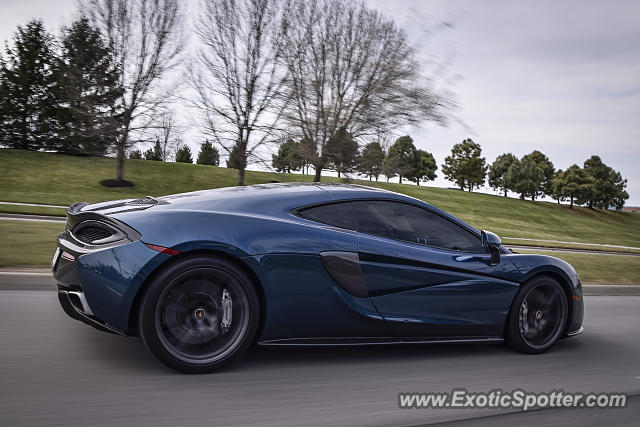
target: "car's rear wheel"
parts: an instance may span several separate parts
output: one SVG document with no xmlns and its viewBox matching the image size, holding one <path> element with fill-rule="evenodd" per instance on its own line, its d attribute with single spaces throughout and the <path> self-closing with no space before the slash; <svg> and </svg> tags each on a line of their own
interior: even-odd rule
<svg viewBox="0 0 640 427">
<path fill-rule="evenodd" d="M 522 285 L 512 305 L 505 329 L 506 340 L 512 347 L 522 352 L 532 354 L 544 352 L 550 348 L 564 332 L 567 320 L 568 310 L 567 298 L 563 288 L 557 280 L 547 276 L 539 276 Z"/>
<path fill-rule="evenodd" d="M 139 327 L 142 340 L 155 356 L 168 366 L 186 373 L 199 373 L 210 372 L 233 360 L 250 346 L 255 336 L 259 320 L 259 304 L 256 292 L 248 276 L 234 264 L 224 259 L 204 257 L 186 258 L 164 270 L 153 280 L 144 297 L 139 314 Z"/>
</svg>

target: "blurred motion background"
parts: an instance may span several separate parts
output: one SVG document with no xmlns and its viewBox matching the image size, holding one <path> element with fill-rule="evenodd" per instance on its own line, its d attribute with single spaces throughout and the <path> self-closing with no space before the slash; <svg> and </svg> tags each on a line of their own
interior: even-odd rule
<svg viewBox="0 0 640 427">
<path fill-rule="evenodd" d="M 572 262 L 587 282 L 640 283 L 638 257 L 620 256 L 606 260 L 588 251 L 638 253 L 637 181 L 638 138 L 640 46 L 636 2 L 618 1 L 609 8 L 596 1 L 538 2 L 535 7 L 525 2 L 401 1 L 390 5 L 384 2 L 264 0 L 248 1 L 59 1 L 54 8 L 45 1 L 4 1 L 0 36 L 6 41 L 0 72 L 0 154 L 5 172 L 0 178 L 0 211 L 5 212 L 4 237 L 20 247 L 38 247 L 33 257 L 23 257 L 24 249 L 2 252 L 0 266 L 46 266 L 57 225 L 29 222 L 27 240 L 14 215 L 64 215 L 64 207 L 76 202 L 167 194 L 216 187 L 278 181 L 341 180 L 379 186 L 415 196 L 454 213 L 478 228 L 495 229 L 512 245 L 531 250 L 566 249 L 555 254 Z M 625 268 L 604 268 L 612 263 Z"/>
<path fill-rule="evenodd" d="M 535 390 L 547 387 L 628 391 L 637 409 L 638 377 L 637 321 L 640 290 L 640 141 L 640 3 L 633 1 L 525 1 L 365 0 L 152 0 L 3 0 L 0 6 L 0 126 L 0 338 L 3 342 L 0 423 L 9 425 L 80 424 L 92 410 L 103 417 L 96 424 L 125 424 L 213 422 L 204 406 L 216 402 L 224 424 L 322 423 L 327 413 L 348 424 L 417 425 L 428 417 L 396 408 L 397 392 L 462 387 L 523 387 L 526 379 Z M 428 348 L 301 351 L 255 350 L 245 368 L 203 379 L 178 378 L 136 356 L 142 347 L 67 323 L 58 309 L 48 268 L 69 204 L 162 195 L 236 185 L 317 180 L 371 185 L 407 194 L 442 208 L 480 229 L 491 229 L 516 251 L 551 254 L 574 265 L 589 293 L 584 339 L 561 344 L 557 351 L 526 364 L 495 348 Z M 544 415 L 601 424 L 605 416 L 598 412 Z M 432 421 L 452 421 L 481 413 L 435 411 Z M 609 412 L 619 424 L 632 423 L 634 411 Z M 77 413 L 66 394 L 83 407 Z M 521 417 L 517 422 L 534 423 L 534 417 Z"/>
</svg>

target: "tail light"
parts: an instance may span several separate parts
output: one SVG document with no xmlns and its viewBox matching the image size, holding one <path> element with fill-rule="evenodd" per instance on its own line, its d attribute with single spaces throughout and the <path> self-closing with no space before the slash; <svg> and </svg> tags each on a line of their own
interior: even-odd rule
<svg viewBox="0 0 640 427">
<path fill-rule="evenodd" d="M 176 255 L 180 253 L 179 251 L 173 249 L 147 243 L 145 243 L 146 246 L 153 250 L 170 255 Z"/>
</svg>

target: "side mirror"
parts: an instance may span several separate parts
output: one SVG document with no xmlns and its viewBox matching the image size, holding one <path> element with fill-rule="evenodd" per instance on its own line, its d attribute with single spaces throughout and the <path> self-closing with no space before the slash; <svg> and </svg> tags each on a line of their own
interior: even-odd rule
<svg viewBox="0 0 640 427">
<path fill-rule="evenodd" d="M 482 246 L 487 249 L 491 252 L 491 265 L 497 265 L 500 261 L 500 251 L 501 239 L 495 234 L 489 231 L 481 230 L 481 238 Z"/>
</svg>

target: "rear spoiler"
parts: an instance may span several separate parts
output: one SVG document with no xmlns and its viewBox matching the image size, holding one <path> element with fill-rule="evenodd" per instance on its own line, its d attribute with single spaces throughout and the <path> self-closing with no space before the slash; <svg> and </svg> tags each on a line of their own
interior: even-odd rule
<svg viewBox="0 0 640 427">
<path fill-rule="evenodd" d="M 70 206 L 66 209 L 67 216 L 72 215 L 74 215 L 80 212 L 82 208 L 90 204 L 86 202 L 77 202 Z"/>
</svg>

